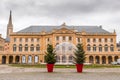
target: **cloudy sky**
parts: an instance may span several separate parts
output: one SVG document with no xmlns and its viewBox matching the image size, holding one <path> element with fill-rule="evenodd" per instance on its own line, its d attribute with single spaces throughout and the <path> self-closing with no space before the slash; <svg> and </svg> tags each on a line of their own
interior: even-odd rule
<svg viewBox="0 0 120 80">
<path fill-rule="evenodd" d="M 108 31 L 113 32 L 115 28 L 117 35 L 117 42 L 120 41 L 120 0 L 0 0 L 0 32 L 4 38 L 5 36 L 6 38 L 6 31 L 8 20 L 9 15 L 9 11 L 12 10 L 13 22 L 14 28 L 14 32 L 18 31 L 31 25 L 60 25 L 64 22 L 66 22 L 67 25 L 98 25 L 96 26 L 102 25 L 103 28 Z"/>
</svg>

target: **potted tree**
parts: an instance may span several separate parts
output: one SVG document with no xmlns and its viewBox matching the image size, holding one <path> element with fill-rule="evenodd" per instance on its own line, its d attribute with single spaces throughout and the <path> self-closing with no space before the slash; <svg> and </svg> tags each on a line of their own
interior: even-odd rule
<svg viewBox="0 0 120 80">
<path fill-rule="evenodd" d="M 53 72 L 53 68 L 56 61 L 55 52 L 52 45 L 50 44 L 48 44 L 47 47 L 47 51 L 45 57 L 45 62 L 48 64 L 46 64 L 48 72 Z"/>
<path fill-rule="evenodd" d="M 85 60 L 85 52 L 83 48 L 83 45 L 81 44 L 77 44 L 76 48 L 78 49 L 75 49 L 74 56 L 73 55 L 74 61 L 75 65 L 76 63 L 77 72 L 82 72 L 83 68 L 83 64 Z"/>
</svg>

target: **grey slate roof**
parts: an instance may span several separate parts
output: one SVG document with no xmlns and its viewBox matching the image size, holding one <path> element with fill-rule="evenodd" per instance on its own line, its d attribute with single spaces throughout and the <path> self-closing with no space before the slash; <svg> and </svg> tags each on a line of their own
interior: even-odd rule
<svg viewBox="0 0 120 80">
<path fill-rule="evenodd" d="M 10 42 L 10 38 L 8 37 L 6 37 L 5 42 Z"/>
<path fill-rule="evenodd" d="M 17 32 L 18 33 L 30 33 L 30 32 L 34 33 L 38 33 L 44 30 L 46 32 L 50 32 L 54 29 L 59 29 L 63 27 L 59 26 L 31 26 L 29 27 L 28 27 Z M 103 29 L 98 26 L 64 26 L 69 29 L 73 29 L 73 28 L 77 30 L 79 32 L 84 31 L 88 33 L 111 33 Z"/>
</svg>

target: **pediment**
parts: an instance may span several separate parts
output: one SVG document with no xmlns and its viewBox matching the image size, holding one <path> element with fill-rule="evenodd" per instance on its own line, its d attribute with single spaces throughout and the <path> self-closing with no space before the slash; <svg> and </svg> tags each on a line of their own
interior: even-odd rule
<svg viewBox="0 0 120 80">
<path fill-rule="evenodd" d="M 70 34 L 74 33 L 74 31 L 70 29 L 65 28 L 59 28 L 61 29 L 56 29 L 52 32 L 54 33 L 59 34 Z"/>
</svg>

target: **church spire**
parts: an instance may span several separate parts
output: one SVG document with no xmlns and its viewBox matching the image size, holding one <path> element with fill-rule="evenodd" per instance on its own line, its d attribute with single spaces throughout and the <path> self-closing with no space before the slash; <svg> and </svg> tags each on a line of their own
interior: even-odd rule
<svg viewBox="0 0 120 80">
<path fill-rule="evenodd" d="M 8 23 L 8 27 L 12 27 L 12 11 L 10 9 L 10 14 Z"/>
<path fill-rule="evenodd" d="M 12 11 L 10 9 L 9 22 L 8 20 L 7 31 L 7 37 L 9 37 L 10 33 L 14 32 L 13 31 L 13 27 L 12 20 Z"/>
</svg>

